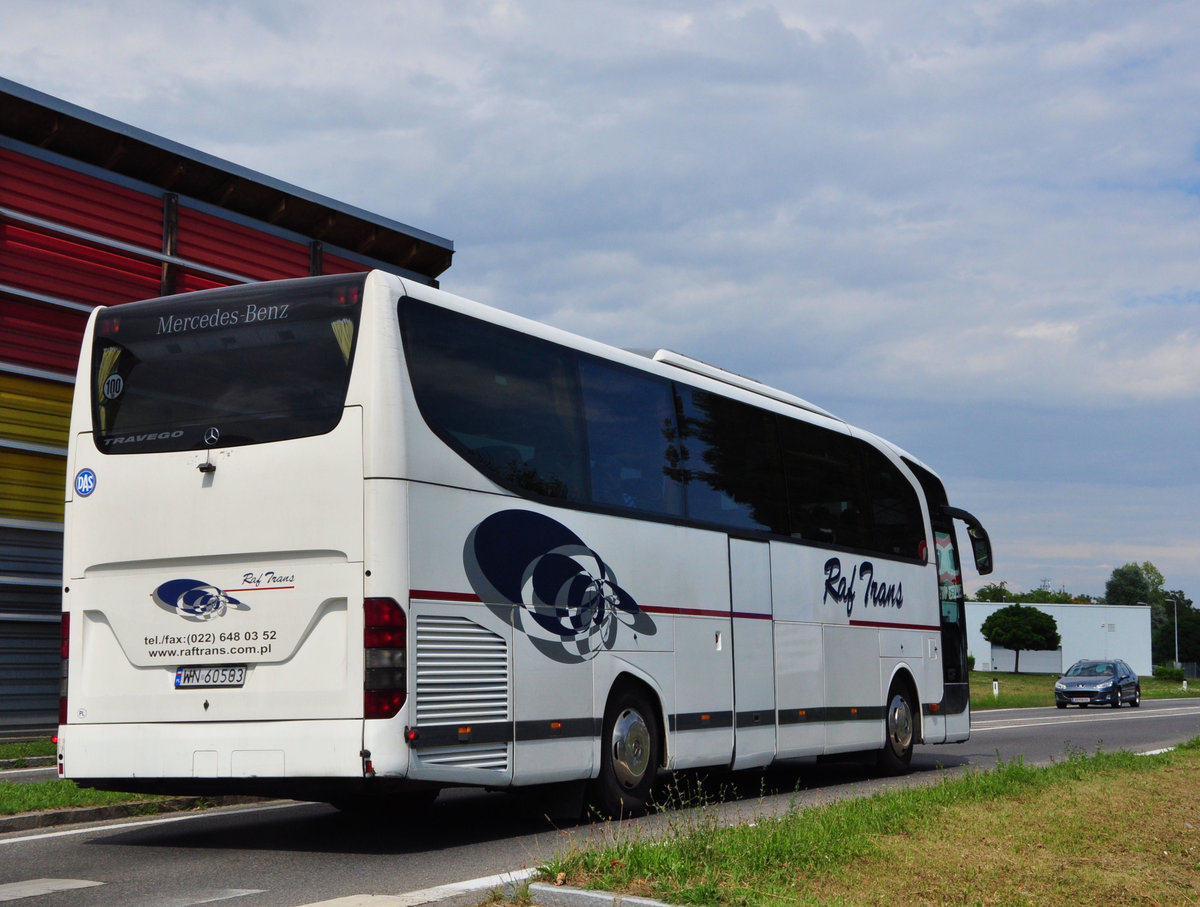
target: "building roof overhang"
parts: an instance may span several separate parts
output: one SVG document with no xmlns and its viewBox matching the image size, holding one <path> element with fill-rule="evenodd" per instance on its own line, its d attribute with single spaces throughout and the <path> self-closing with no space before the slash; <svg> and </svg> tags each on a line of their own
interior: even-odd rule
<svg viewBox="0 0 1200 907">
<path fill-rule="evenodd" d="M 304 190 L 71 104 L 0 77 L 0 135 L 220 208 L 428 277 L 432 282 L 451 265 L 453 241 Z"/>
</svg>

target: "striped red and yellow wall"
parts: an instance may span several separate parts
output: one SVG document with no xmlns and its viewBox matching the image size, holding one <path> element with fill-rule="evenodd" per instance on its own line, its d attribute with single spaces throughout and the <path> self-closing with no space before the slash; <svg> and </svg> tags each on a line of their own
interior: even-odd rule
<svg viewBox="0 0 1200 907">
<path fill-rule="evenodd" d="M 96 163 L 14 138 L 25 119 L 0 122 L 0 734 L 52 727 L 57 706 L 59 597 L 67 435 L 74 376 L 84 327 L 91 309 L 150 297 L 246 282 L 384 267 L 404 273 L 404 264 L 319 241 L 321 222 L 314 222 L 311 236 L 222 207 L 220 195 L 202 200 L 164 189 L 148 163 L 144 181 Z M 277 194 L 276 210 L 296 202 L 312 204 L 313 197 L 263 177 L 259 194 Z M 420 276 L 432 282 L 437 270 L 449 265 L 450 242 L 420 238 L 440 265 Z M 47 112 L 111 136 L 121 124 L 72 119 L 66 104 Z M 177 169 L 190 165 L 184 150 L 162 140 L 163 160 L 173 154 Z M 17 91 L 12 98 L 39 115 L 36 92 Z M 248 173 L 230 165 L 229 187 L 245 188 Z M 131 141 L 155 149 L 144 134 L 130 129 Z M 372 217 L 349 208 L 355 227 Z M 212 159 L 202 156 L 197 165 L 214 168 Z M 379 219 L 393 237 L 396 225 Z"/>
</svg>

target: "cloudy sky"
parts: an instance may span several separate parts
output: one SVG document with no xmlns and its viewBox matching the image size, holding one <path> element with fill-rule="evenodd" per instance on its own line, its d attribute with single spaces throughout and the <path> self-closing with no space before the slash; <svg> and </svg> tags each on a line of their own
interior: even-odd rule
<svg viewBox="0 0 1200 907">
<path fill-rule="evenodd" d="M 797 393 L 899 444 L 941 472 L 954 503 L 978 514 L 992 532 L 998 581 L 1101 595 L 1115 565 L 1152 560 L 1167 586 L 1200 600 L 1200 5 L 1193 2 L 999 2 L 722 2 L 651 0 L 465 2 L 233 0 L 4 0 L 0 75 L 243 166 L 454 240 L 456 252 L 445 289 L 622 346 L 675 348 Z"/>
</svg>

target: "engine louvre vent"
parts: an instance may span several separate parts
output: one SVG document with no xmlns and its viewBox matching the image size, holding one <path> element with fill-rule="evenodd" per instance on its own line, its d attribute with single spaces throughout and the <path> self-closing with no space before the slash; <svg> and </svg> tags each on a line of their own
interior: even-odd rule
<svg viewBox="0 0 1200 907">
<path fill-rule="evenodd" d="M 508 646 L 502 637 L 464 617 L 453 615 L 418 615 L 416 631 L 416 681 L 415 714 L 417 726 L 457 724 L 475 725 L 510 721 L 509 668 Z M 466 744 L 461 746 L 426 750 L 419 755 L 427 763 L 505 771 L 508 767 L 508 744 Z"/>
</svg>

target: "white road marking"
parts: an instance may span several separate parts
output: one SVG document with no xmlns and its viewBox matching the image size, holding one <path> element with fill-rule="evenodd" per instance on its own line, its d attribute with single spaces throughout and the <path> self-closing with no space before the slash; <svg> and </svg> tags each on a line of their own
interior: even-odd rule
<svg viewBox="0 0 1200 907">
<path fill-rule="evenodd" d="M 18 768 L 0 770 L 0 779 L 10 776 L 25 774 L 44 774 L 51 778 L 55 777 L 55 771 L 53 766 L 38 767 Z"/>
<path fill-rule="evenodd" d="M 9 838 L 0 838 L 0 846 L 40 840 L 116 830 L 132 827 L 146 827 L 154 825 L 195 820 L 208 817 L 235 815 L 246 813 L 284 809 L 313 805 L 310 803 L 297 801 L 279 804 L 250 806 L 234 809 L 209 810 L 117 823 L 100 822 L 83 827 L 78 827 L 52 832 L 46 832 Z"/>
<path fill-rule="evenodd" d="M 9 901 L 63 891 L 99 886 L 105 884 L 97 881 L 74 879 L 48 879 L 42 878 L 4 884 L 0 884 L 0 901 Z"/>
<path fill-rule="evenodd" d="M 266 889 L 203 889 L 184 894 L 166 897 L 158 895 L 151 901 L 145 902 L 156 907 L 193 907 L 193 905 L 206 904 L 264 892 Z"/>
<path fill-rule="evenodd" d="M 415 907 L 472 891 L 486 891 L 525 881 L 535 873 L 537 869 L 523 869 L 491 876 L 394 895 L 351 895 L 305 905 L 302 907 Z"/>
</svg>

